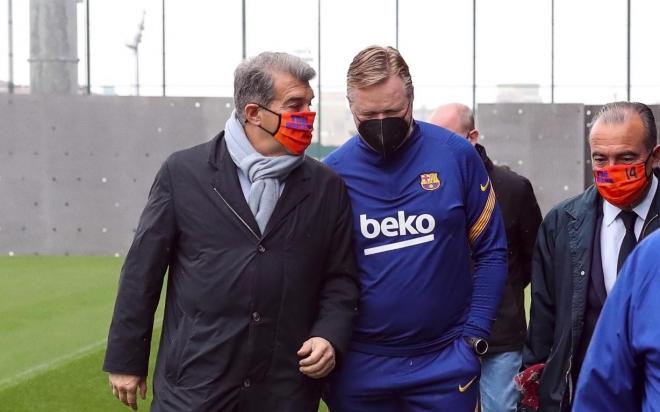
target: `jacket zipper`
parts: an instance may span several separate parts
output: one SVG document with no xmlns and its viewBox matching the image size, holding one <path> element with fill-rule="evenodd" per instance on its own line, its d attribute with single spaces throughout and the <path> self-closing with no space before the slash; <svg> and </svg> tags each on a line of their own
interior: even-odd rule
<svg viewBox="0 0 660 412">
<path fill-rule="evenodd" d="M 214 186 L 213 189 L 217 195 L 221 198 L 224 203 L 232 212 L 238 219 L 249 231 L 257 240 L 259 242 L 261 242 L 261 239 L 247 223 L 235 210 L 226 200 Z"/>
<path fill-rule="evenodd" d="M 648 222 L 646 222 L 642 229 L 642 231 L 640 235 L 640 240 L 644 238 L 647 230 L 651 222 L 657 218 L 659 214 L 655 214 Z"/>
</svg>

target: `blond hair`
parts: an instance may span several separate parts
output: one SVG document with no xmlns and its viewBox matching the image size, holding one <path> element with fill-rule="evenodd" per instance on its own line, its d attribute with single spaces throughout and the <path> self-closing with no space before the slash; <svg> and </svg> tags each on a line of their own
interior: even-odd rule
<svg viewBox="0 0 660 412">
<path fill-rule="evenodd" d="M 350 93 L 353 88 L 361 89 L 384 82 L 389 78 L 393 76 L 397 76 L 401 78 L 408 96 L 412 98 L 414 91 L 412 81 L 408 66 L 398 50 L 392 47 L 371 46 L 357 53 L 349 67 L 347 74 L 347 92 L 350 100 Z"/>
</svg>

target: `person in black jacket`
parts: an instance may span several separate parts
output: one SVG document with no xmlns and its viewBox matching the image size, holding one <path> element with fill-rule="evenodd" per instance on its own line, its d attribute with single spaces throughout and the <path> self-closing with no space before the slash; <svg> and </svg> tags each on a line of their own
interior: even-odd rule
<svg viewBox="0 0 660 412">
<path fill-rule="evenodd" d="M 482 159 L 492 182 L 502 213 L 506 229 L 508 253 L 508 276 L 497 316 L 491 332 L 488 351 L 482 359 L 482 373 L 480 381 L 481 407 L 484 412 L 515 411 L 519 395 L 513 383 L 513 377 L 520 370 L 522 358 L 522 349 L 527 329 L 524 304 L 524 288 L 530 283 L 532 250 L 542 217 L 534 192 L 529 180 L 505 167 L 495 165 L 487 155 L 484 147 L 478 143 L 479 132 L 476 128 L 473 113 L 467 106 L 456 103 L 439 106 L 433 114 L 430 121 L 468 139 L 475 147 Z"/>
<path fill-rule="evenodd" d="M 545 365 L 540 377 L 538 393 L 539 411 L 570 411 L 575 384 L 598 318 L 606 298 L 626 257 L 638 242 L 660 227 L 660 194 L 657 177 L 653 173 L 653 168 L 660 160 L 660 148 L 657 144 L 657 135 L 654 116 L 649 108 L 641 103 L 616 102 L 605 105 L 593 121 L 589 136 L 589 141 L 595 184 L 582 193 L 555 206 L 544 219 L 537 238 L 532 265 L 532 304 L 528 335 L 523 353 L 524 366 Z"/>
<path fill-rule="evenodd" d="M 113 393 L 125 404 L 137 410 L 137 391 L 144 398 L 154 316 L 166 270 L 168 274 L 165 315 L 153 382 L 154 396 L 151 411 L 317 411 L 322 381 L 334 367 L 349 342 L 359 291 L 352 245 L 352 212 L 343 181 L 327 167 L 302 153 L 311 141 L 314 116 L 309 110 L 314 94 L 308 83 L 316 72 L 296 56 L 265 52 L 240 64 L 235 71 L 235 109 L 222 132 L 209 142 L 172 154 L 158 172 L 122 270 L 103 369 L 108 372 Z"/>
</svg>

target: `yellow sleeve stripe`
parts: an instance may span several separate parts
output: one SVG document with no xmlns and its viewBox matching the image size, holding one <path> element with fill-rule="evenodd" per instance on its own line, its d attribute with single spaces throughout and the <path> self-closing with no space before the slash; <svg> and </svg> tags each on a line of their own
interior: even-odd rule
<svg viewBox="0 0 660 412">
<path fill-rule="evenodd" d="M 496 196 L 491 183 L 491 185 L 489 193 L 486 204 L 481 214 L 475 223 L 471 228 L 469 232 L 469 239 L 470 243 L 474 243 L 478 237 L 479 237 L 490 221 L 493 213 L 496 202 Z"/>
</svg>

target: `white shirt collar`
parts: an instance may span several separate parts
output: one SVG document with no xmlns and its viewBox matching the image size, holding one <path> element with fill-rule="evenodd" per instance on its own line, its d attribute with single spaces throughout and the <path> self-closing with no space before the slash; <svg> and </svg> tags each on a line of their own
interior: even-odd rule
<svg viewBox="0 0 660 412">
<path fill-rule="evenodd" d="M 658 186 L 658 180 L 654 174 L 652 174 L 651 186 L 646 195 L 643 201 L 634 208 L 633 209 L 641 220 L 645 220 L 655 196 Z M 621 211 L 621 209 L 613 205 L 604 199 L 603 204 L 603 221 L 608 227 L 614 222 Z"/>
</svg>

